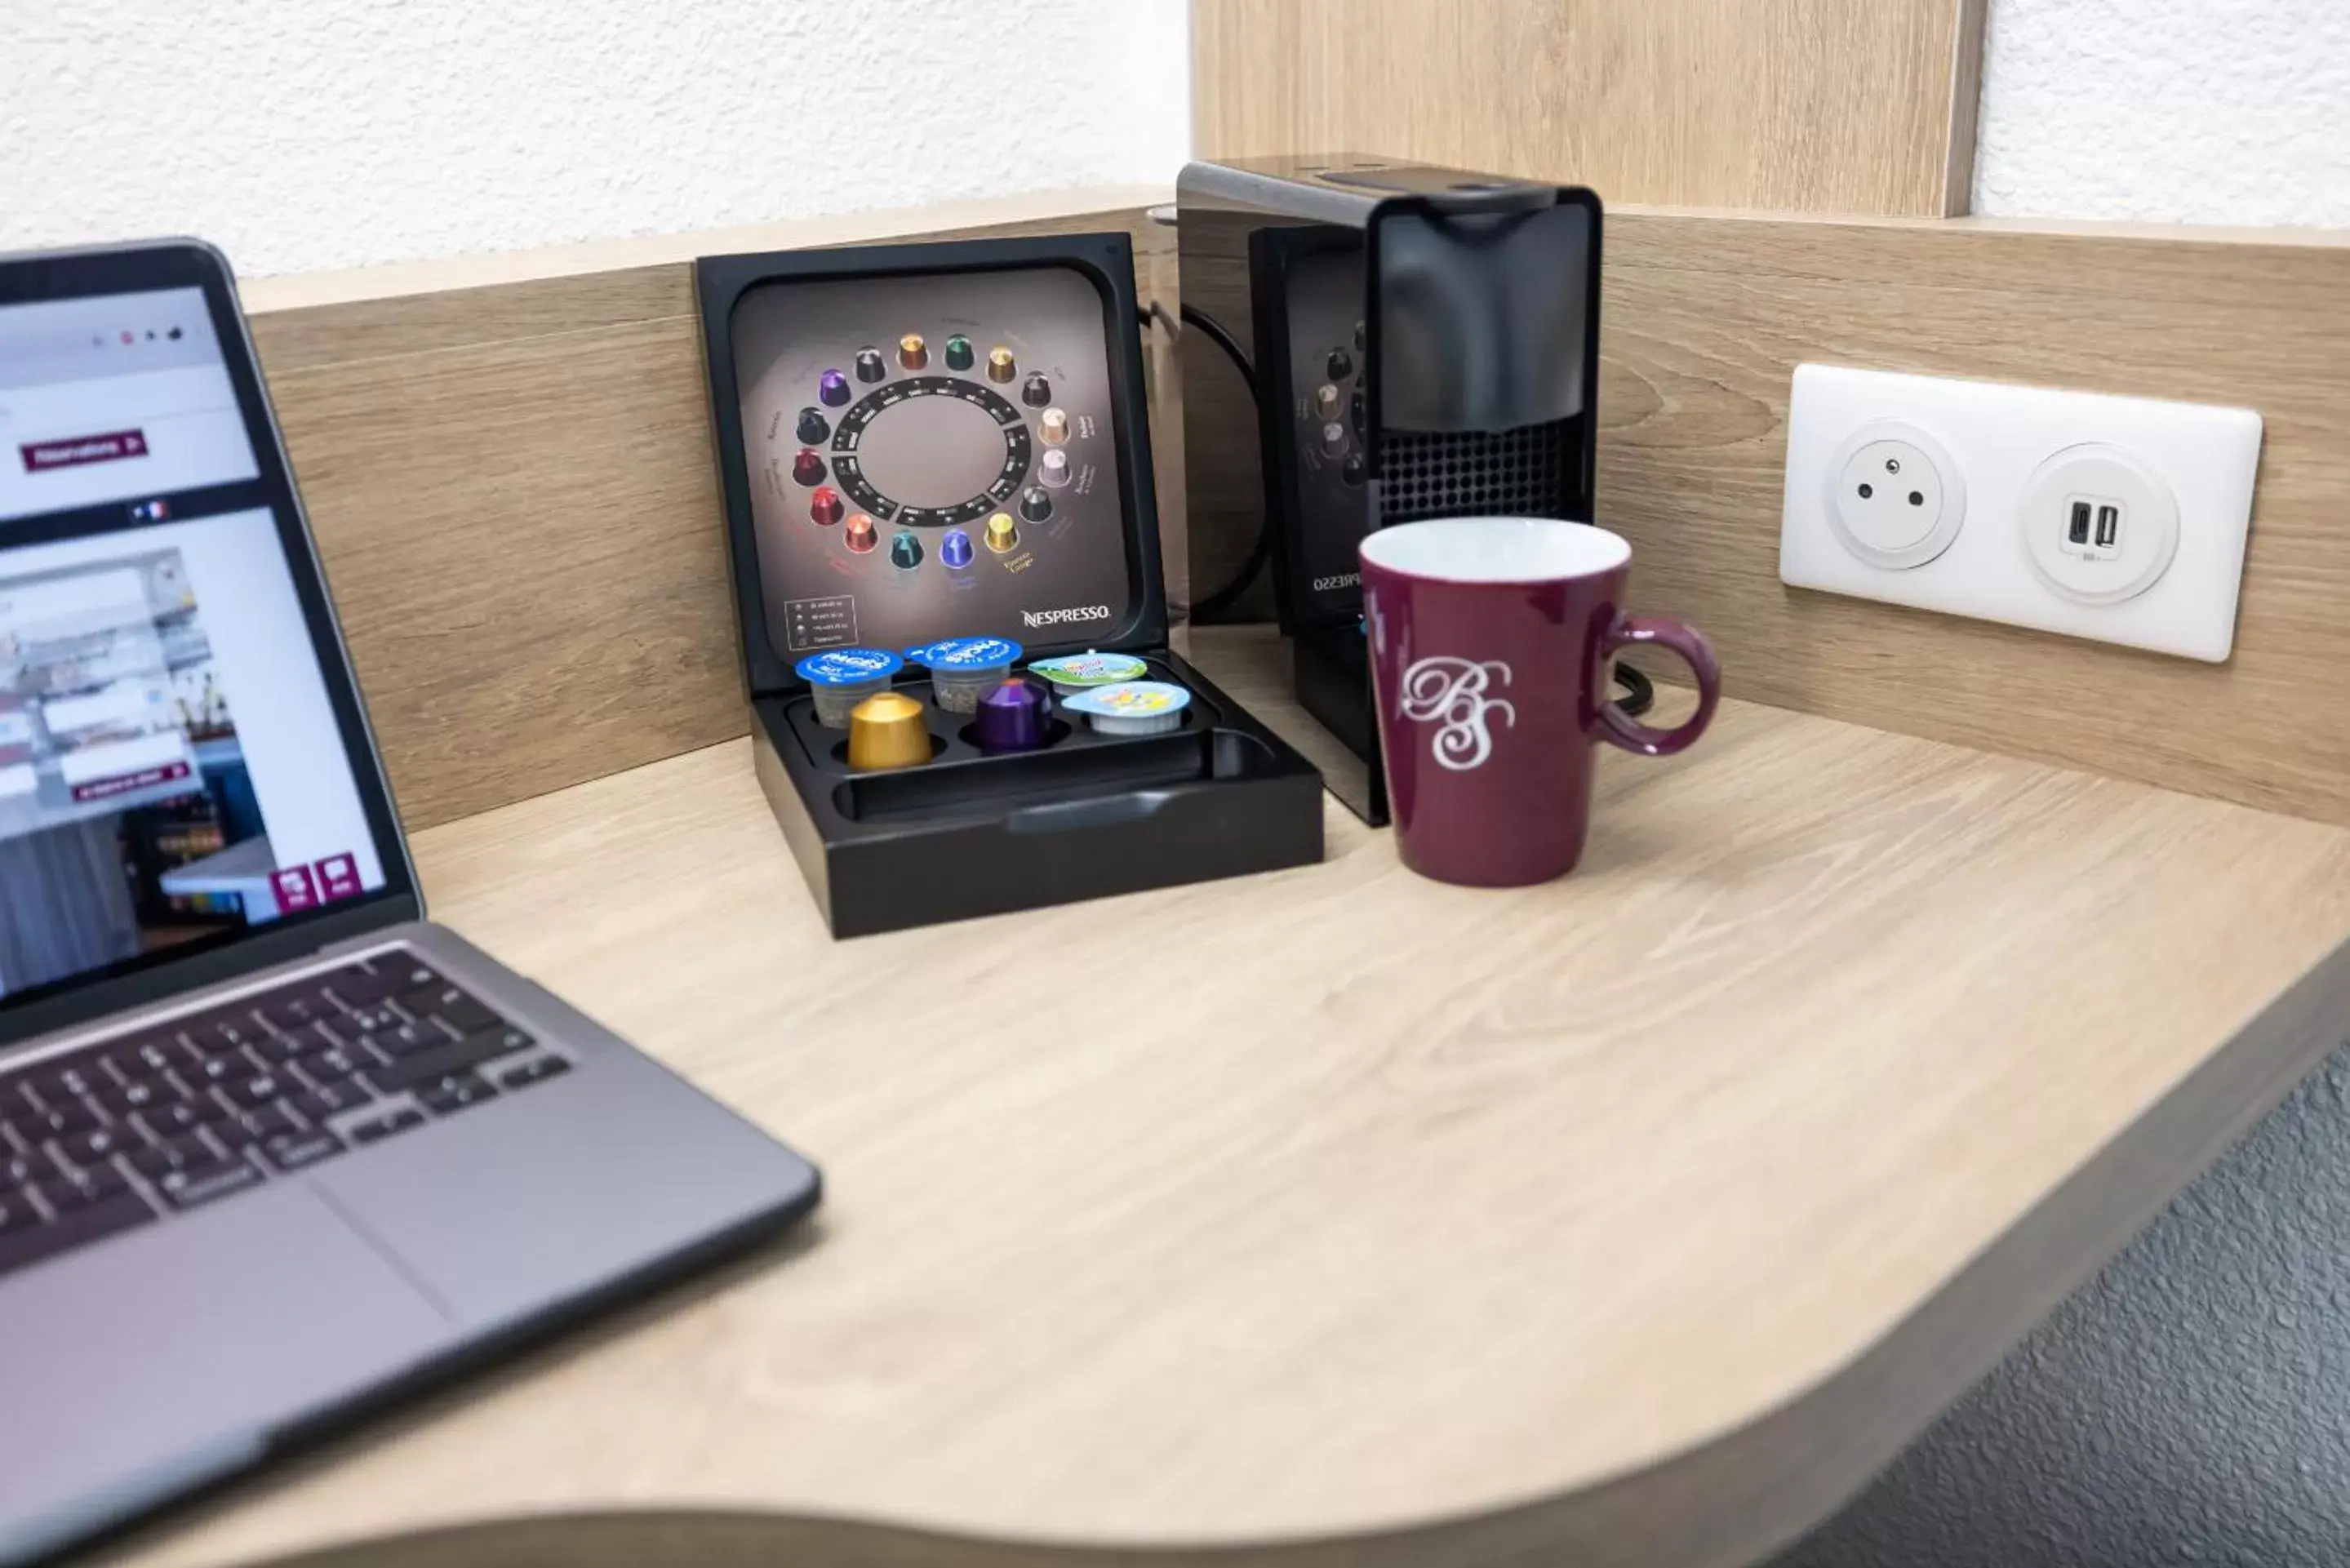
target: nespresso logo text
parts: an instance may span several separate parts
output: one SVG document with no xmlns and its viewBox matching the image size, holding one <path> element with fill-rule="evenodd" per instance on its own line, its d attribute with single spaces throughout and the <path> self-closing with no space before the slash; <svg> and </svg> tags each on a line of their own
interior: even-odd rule
<svg viewBox="0 0 2350 1568">
<path fill-rule="evenodd" d="M 1030 628 L 1071 622 L 1087 622 L 1109 618 L 1112 612 L 1107 606 L 1065 607 L 1040 611 L 1023 611 L 1024 624 Z"/>
<path fill-rule="evenodd" d="M 1359 586 L 1360 577 L 1358 573 L 1343 573 L 1315 578 L 1312 584 L 1313 591 L 1323 592 Z"/>
</svg>

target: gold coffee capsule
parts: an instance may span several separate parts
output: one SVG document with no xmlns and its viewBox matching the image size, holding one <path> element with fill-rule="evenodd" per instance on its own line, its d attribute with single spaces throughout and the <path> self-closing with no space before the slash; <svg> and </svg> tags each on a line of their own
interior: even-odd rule
<svg viewBox="0 0 2350 1568">
<path fill-rule="evenodd" d="M 1013 352 L 1006 347 L 998 346 L 992 349 L 988 360 L 987 373 L 990 379 L 999 384 L 1009 383 L 1016 375 L 1016 362 Z"/>
<path fill-rule="evenodd" d="M 910 333 L 901 337 L 899 347 L 899 357 L 901 366 L 908 370 L 921 370 L 928 363 L 927 347 L 922 335 Z"/>
<path fill-rule="evenodd" d="M 931 759 L 931 739 L 920 703 L 900 693 L 886 691 L 866 699 L 850 711 L 848 757 L 850 767 L 862 771 L 876 771 L 923 764 Z"/>
<path fill-rule="evenodd" d="M 988 549 L 994 553 L 1004 554 L 1016 547 L 1019 542 L 1019 534 L 1011 514 L 999 511 L 990 516 L 985 526 L 984 541 Z"/>
</svg>

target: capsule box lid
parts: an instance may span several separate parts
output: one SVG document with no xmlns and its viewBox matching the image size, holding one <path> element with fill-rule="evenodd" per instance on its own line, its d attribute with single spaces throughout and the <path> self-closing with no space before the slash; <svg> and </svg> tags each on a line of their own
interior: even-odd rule
<svg viewBox="0 0 2350 1568">
<path fill-rule="evenodd" d="M 1168 631 L 1130 240 L 1119 233 L 705 256 L 695 266 L 717 456 L 747 680 L 754 696 L 800 690 L 794 663 L 827 647 L 909 648 L 952 636 L 997 635 L 1023 643 L 1029 656 L 1164 645 Z"/>
</svg>

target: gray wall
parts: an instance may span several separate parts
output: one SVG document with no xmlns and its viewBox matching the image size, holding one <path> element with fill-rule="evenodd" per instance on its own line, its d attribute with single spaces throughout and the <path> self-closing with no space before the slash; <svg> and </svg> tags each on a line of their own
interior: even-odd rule
<svg viewBox="0 0 2350 1568">
<path fill-rule="evenodd" d="M 1774 1568 L 2311 1568 L 2350 1565 L 2350 1046 L 2324 1064 L 1836 1517 L 1775 1562 Z"/>
</svg>

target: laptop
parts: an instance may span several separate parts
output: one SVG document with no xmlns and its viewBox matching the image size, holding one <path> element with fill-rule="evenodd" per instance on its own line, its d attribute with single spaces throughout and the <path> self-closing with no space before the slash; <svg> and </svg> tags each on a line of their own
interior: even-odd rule
<svg viewBox="0 0 2350 1568">
<path fill-rule="evenodd" d="M 423 903 L 224 258 L 201 243 L 169 243 L 0 258 L 0 1563 L 29 1560 L 244 1468 L 356 1409 L 781 1228 L 817 1200 L 812 1166 L 553 995 L 424 918 Z"/>
</svg>

